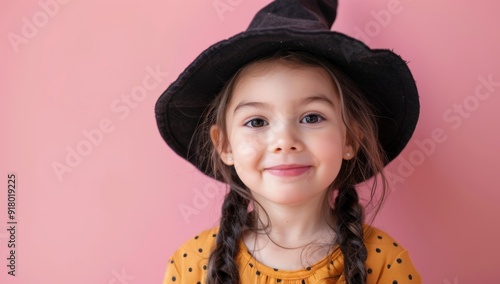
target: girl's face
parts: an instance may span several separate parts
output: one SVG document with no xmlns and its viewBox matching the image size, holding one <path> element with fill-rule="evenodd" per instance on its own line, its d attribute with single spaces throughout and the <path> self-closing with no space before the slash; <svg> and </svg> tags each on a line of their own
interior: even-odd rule
<svg viewBox="0 0 500 284">
<path fill-rule="evenodd" d="M 263 205 L 271 203 L 283 205 L 300 205 L 322 197 L 339 172 L 343 159 L 350 159 L 353 155 L 353 148 L 347 143 L 345 126 L 342 121 L 339 94 L 328 73 L 320 67 L 292 67 L 279 61 L 272 63 L 255 63 L 243 71 L 235 85 L 231 99 L 226 111 L 227 147 L 218 149 L 223 162 L 234 167 L 240 179 L 251 191 L 255 199 Z M 223 135 L 217 126 L 213 126 L 211 132 L 213 141 L 221 141 Z"/>
</svg>

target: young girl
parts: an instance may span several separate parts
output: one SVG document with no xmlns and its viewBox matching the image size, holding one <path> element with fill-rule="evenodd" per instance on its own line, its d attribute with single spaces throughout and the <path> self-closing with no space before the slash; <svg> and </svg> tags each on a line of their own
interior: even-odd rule
<svg viewBox="0 0 500 284">
<path fill-rule="evenodd" d="M 156 105 L 157 122 L 162 136 L 172 149 L 207 175 L 227 184 L 228 189 L 222 208 L 220 226 L 200 233 L 177 250 L 169 261 L 163 283 L 421 283 L 421 278 L 413 266 L 407 251 L 387 234 L 365 223 L 364 212 L 355 185 L 375 176 L 369 197 L 374 198 L 376 190 L 382 190 L 374 205 L 377 211 L 385 195 L 386 183 L 382 168 L 400 153 L 412 135 L 419 113 L 418 94 L 411 74 L 402 58 L 387 50 L 372 50 L 356 40 L 329 30 L 336 14 L 337 1 L 276 0 L 258 12 L 247 31 L 214 45 L 199 56 L 162 95 Z"/>
</svg>

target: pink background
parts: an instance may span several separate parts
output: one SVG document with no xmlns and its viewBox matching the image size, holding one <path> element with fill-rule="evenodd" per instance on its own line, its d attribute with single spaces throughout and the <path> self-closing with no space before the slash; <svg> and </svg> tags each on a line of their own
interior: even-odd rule
<svg viewBox="0 0 500 284">
<path fill-rule="evenodd" d="M 0 283 L 107 283 L 161 283 L 167 258 L 186 239 L 216 223 L 222 190 L 170 151 L 159 136 L 154 119 L 153 107 L 158 96 L 199 53 L 211 44 L 245 29 L 255 12 L 270 0 L 98 1 L 42 1 L 3 2 L 0 11 L 1 96 L 0 233 Z M 413 261 L 427 283 L 498 283 L 500 193 L 499 188 L 500 130 L 500 85 L 498 1 L 480 1 L 345 0 L 340 2 L 339 15 L 333 29 L 358 37 L 362 29 L 372 47 L 391 48 L 409 62 L 420 91 L 422 112 L 414 137 L 400 157 L 389 166 L 393 190 L 375 224 L 391 234 L 410 250 Z M 17 277 L 7 276 L 7 175 L 10 171 L 17 173 Z M 66 155 L 78 147 L 84 156 L 66 162 Z M 68 166 L 67 171 L 57 175 L 52 167 L 57 163 Z M 153 80 L 147 68 L 166 73 Z M 214 5 L 224 5 L 230 9 L 218 13 Z M 125 101 L 132 91 L 136 95 L 128 105 Z M 142 94 L 136 92 L 143 87 L 149 88 Z M 189 217 L 180 212 L 191 209 Z M 86 132 L 95 134 L 92 139 L 87 138 Z M 53 3 L 45 9 L 43 3 Z"/>
</svg>

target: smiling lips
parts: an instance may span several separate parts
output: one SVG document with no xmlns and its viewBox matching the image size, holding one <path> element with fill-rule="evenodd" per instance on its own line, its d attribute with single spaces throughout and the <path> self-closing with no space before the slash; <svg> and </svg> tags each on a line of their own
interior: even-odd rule
<svg viewBox="0 0 500 284">
<path fill-rule="evenodd" d="M 295 164 L 290 164 L 286 165 L 279 165 L 267 168 L 265 170 L 271 174 L 276 176 L 287 177 L 298 176 L 308 171 L 311 167 L 311 166 Z"/>
</svg>

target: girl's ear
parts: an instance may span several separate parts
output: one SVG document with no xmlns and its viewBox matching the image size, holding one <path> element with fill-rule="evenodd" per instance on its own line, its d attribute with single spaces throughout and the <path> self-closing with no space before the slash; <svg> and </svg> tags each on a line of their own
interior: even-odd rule
<svg viewBox="0 0 500 284">
<path fill-rule="evenodd" d="M 343 158 L 345 160 L 350 160 L 357 154 L 359 142 L 357 141 L 361 141 L 363 136 L 361 132 L 357 127 L 353 127 L 353 129 L 351 129 L 351 133 L 349 133 L 346 135 Z"/>
<path fill-rule="evenodd" d="M 354 148 L 350 145 L 345 144 L 343 158 L 345 160 L 349 160 L 353 158 L 355 154 Z"/>
<path fill-rule="evenodd" d="M 228 142 L 226 141 L 223 133 L 219 126 L 215 125 L 212 125 L 210 129 L 210 136 L 213 144 L 219 155 L 221 159 L 226 165 L 230 166 L 234 165 L 232 151 L 230 146 Z"/>
</svg>

